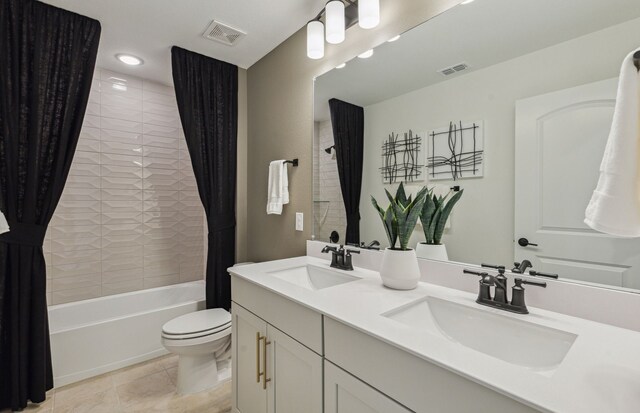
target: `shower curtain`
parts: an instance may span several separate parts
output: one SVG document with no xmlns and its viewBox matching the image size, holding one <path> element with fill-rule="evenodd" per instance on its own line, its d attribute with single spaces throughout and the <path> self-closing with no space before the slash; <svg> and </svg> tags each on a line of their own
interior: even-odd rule
<svg viewBox="0 0 640 413">
<path fill-rule="evenodd" d="M 0 235 L 0 408 L 23 409 L 29 401 L 42 402 L 53 383 L 47 313 L 45 264 L 42 247 L 47 227 L 62 193 L 77 144 L 89 95 L 101 29 L 98 21 L 32 0 L 3 0 L 0 4 L 0 124 L 0 209 L 5 214 L 11 231 Z"/>
<path fill-rule="evenodd" d="M 359 223 L 360 219 L 359 208 L 362 180 L 364 137 L 364 111 L 362 107 L 358 106 L 334 98 L 329 100 L 331 121 L 335 146 L 336 158 L 342 195 L 346 213 L 347 226 L 345 243 L 360 244 L 360 239 Z"/>
<path fill-rule="evenodd" d="M 236 193 L 237 133 L 238 111 L 238 70 L 237 66 L 202 55 L 174 46 L 172 50 L 172 69 L 178 107 L 196 181 L 200 198 L 204 207 L 208 225 L 208 247 L 206 277 L 206 298 L 207 308 L 221 308 L 230 309 L 231 301 L 230 277 L 226 269 L 235 263 Z"/>
</svg>

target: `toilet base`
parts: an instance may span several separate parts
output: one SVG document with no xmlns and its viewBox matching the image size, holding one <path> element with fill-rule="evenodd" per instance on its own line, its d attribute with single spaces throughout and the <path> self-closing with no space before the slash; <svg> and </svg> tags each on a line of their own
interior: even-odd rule
<svg viewBox="0 0 640 413">
<path fill-rule="evenodd" d="M 211 389 L 228 381 L 231 377 L 231 359 L 217 361 L 213 353 L 202 355 L 179 355 L 178 366 L 177 393 L 183 395 L 196 393 Z"/>
</svg>

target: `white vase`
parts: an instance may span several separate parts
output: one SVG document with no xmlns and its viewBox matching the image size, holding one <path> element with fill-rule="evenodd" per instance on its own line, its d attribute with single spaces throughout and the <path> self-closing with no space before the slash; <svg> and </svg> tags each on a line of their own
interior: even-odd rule
<svg viewBox="0 0 640 413">
<path fill-rule="evenodd" d="M 418 243 L 416 249 L 416 254 L 418 258 L 437 260 L 444 261 L 449 261 L 448 256 L 445 244 L 440 244 L 438 245 L 434 244 Z"/>
<path fill-rule="evenodd" d="M 414 249 L 404 250 L 400 250 L 385 248 L 382 263 L 380 270 L 380 275 L 384 285 L 390 288 L 401 290 L 415 289 L 420 279 L 420 273 L 416 253 Z"/>
</svg>

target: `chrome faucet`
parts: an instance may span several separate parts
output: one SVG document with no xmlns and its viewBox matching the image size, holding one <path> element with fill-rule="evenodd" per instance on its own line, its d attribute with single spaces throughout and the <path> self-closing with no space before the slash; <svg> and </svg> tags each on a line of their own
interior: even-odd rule
<svg viewBox="0 0 640 413">
<path fill-rule="evenodd" d="M 529 312 L 525 303 L 525 291 L 523 284 L 536 286 L 546 288 L 547 284 L 544 282 L 530 281 L 519 278 L 514 278 L 514 285 L 512 288 L 512 293 L 511 302 L 508 301 L 507 296 L 508 279 L 504 275 L 504 267 L 498 269 L 499 274 L 496 276 L 491 275 L 486 272 L 479 272 L 465 269 L 462 273 L 476 275 L 480 277 L 479 286 L 479 292 L 476 302 L 479 304 L 512 312 L 522 314 L 528 314 Z M 494 287 L 494 296 L 491 295 L 491 287 Z"/>
<path fill-rule="evenodd" d="M 352 254 L 360 254 L 360 252 L 355 250 L 345 249 L 342 244 L 338 247 L 334 247 L 327 245 L 320 251 L 323 253 L 327 253 L 332 252 L 332 258 L 330 267 L 349 271 L 354 270 L 352 263 Z"/>
</svg>

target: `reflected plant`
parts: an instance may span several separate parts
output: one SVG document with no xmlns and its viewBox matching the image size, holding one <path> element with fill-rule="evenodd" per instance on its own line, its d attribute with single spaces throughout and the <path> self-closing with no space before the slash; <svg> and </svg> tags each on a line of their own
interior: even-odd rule
<svg viewBox="0 0 640 413">
<path fill-rule="evenodd" d="M 437 196 L 433 193 L 435 188 L 431 188 L 425 196 L 425 200 L 420 217 L 421 222 L 425 236 L 426 244 L 436 245 L 440 246 L 446 223 L 455 205 L 460 199 L 464 190 L 456 192 L 452 190 L 445 196 Z"/>
<path fill-rule="evenodd" d="M 402 181 L 396 192 L 395 198 L 385 189 L 386 195 L 390 202 L 389 207 L 385 210 L 380 207 L 375 198 L 371 195 L 371 200 L 374 207 L 378 212 L 382 221 L 389 243 L 391 249 L 396 249 L 395 246 L 399 240 L 400 250 L 408 250 L 407 246 L 411 235 L 423 210 L 428 190 L 425 186 L 416 195 L 413 200 L 411 195 L 407 198 Z"/>
</svg>

